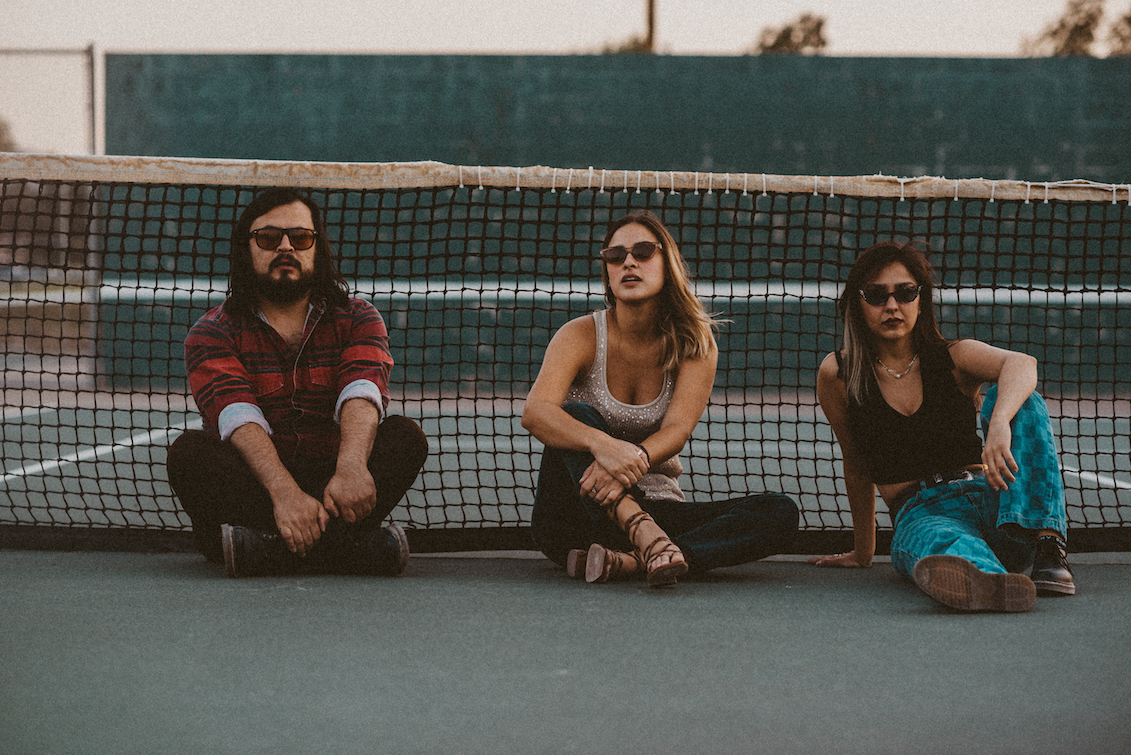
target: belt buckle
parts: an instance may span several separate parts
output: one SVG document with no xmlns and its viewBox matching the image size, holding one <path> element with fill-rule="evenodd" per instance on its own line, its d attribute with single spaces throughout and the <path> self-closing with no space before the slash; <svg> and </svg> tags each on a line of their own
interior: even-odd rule
<svg viewBox="0 0 1131 755">
<path fill-rule="evenodd" d="M 935 473 L 931 478 L 931 484 L 927 487 L 936 487 L 950 484 L 961 481 L 971 481 L 975 479 L 972 473 L 968 470 L 961 470 L 961 472 Z"/>
</svg>

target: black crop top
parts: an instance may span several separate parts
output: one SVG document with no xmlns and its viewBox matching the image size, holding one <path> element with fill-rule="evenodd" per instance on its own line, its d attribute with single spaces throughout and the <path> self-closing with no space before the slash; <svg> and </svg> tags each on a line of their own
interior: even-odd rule
<svg viewBox="0 0 1131 755">
<path fill-rule="evenodd" d="M 920 367 L 923 384 L 923 403 L 912 416 L 904 416 L 889 405 L 876 387 L 862 405 L 848 399 L 847 421 L 854 442 L 862 456 L 874 485 L 925 479 L 934 474 L 953 471 L 981 463 L 982 442 L 976 430 L 977 410 L 972 400 L 961 392 L 953 375 L 954 363 L 945 343 L 924 348 L 920 355 Z"/>
</svg>

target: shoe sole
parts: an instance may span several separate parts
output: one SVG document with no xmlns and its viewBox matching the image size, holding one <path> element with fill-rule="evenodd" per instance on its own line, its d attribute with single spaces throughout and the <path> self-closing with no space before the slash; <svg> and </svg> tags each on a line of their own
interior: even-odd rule
<svg viewBox="0 0 1131 755">
<path fill-rule="evenodd" d="M 410 556 L 409 544 L 406 533 L 399 525 L 392 524 L 384 528 L 388 531 L 393 533 L 397 540 L 399 549 L 398 559 L 393 571 L 390 576 L 400 576 L 407 568 Z"/>
<path fill-rule="evenodd" d="M 677 582 L 678 577 L 682 576 L 688 572 L 689 568 L 686 562 L 673 562 L 657 568 L 647 573 L 647 579 L 649 587 L 659 587 L 672 585 Z"/>
<path fill-rule="evenodd" d="M 584 579 L 586 575 L 586 570 L 588 551 L 580 549 L 573 549 L 568 552 L 565 567 L 567 575 L 573 579 Z"/>
<path fill-rule="evenodd" d="M 1036 589 L 1032 581 L 1025 575 L 1012 573 L 1000 574 L 982 572 L 972 563 L 957 556 L 943 555 L 927 556 L 917 562 L 913 571 L 914 581 L 921 590 L 943 605 L 962 611 L 1024 612 L 1031 608 L 1036 599 Z"/>
<path fill-rule="evenodd" d="M 604 564 L 606 560 L 606 549 L 599 544 L 594 544 L 587 550 L 584 572 L 584 578 L 587 583 L 606 583 L 608 578 L 604 573 Z"/>
<path fill-rule="evenodd" d="M 224 557 L 225 571 L 230 578 L 239 578 L 236 566 L 235 557 L 235 535 L 233 527 L 228 524 L 221 524 L 222 549 Z"/>
<path fill-rule="evenodd" d="M 1057 596 L 1066 596 L 1075 595 L 1076 589 L 1075 584 L 1054 581 L 1038 580 L 1032 580 L 1038 594 Z"/>
</svg>

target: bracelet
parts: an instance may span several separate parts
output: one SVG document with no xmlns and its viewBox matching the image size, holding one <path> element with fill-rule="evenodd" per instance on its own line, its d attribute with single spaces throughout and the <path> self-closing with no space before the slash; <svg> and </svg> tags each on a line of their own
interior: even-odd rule
<svg viewBox="0 0 1131 755">
<path fill-rule="evenodd" d="M 652 465 L 649 452 L 642 444 L 638 443 L 633 443 L 636 445 L 640 452 L 642 452 L 645 458 L 649 468 L 651 468 Z"/>
</svg>

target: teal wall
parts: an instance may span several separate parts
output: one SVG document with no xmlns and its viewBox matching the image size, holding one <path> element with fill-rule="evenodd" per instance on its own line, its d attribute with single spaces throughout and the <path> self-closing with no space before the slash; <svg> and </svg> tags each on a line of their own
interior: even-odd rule
<svg viewBox="0 0 1131 755">
<path fill-rule="evenodd" d="M 344 161 L 439 161 L 462 164 L 661 169 L 832 175 L 873 174 L 1005 178 L 1040 181 L 1078 178 L 1125 183 L 1131 180 L 1131 59 L 1000 59 L 610 56 L 445 56 L 125 55 L 106 55 L 106 141 L 109 154 Z"/>
</svg>

